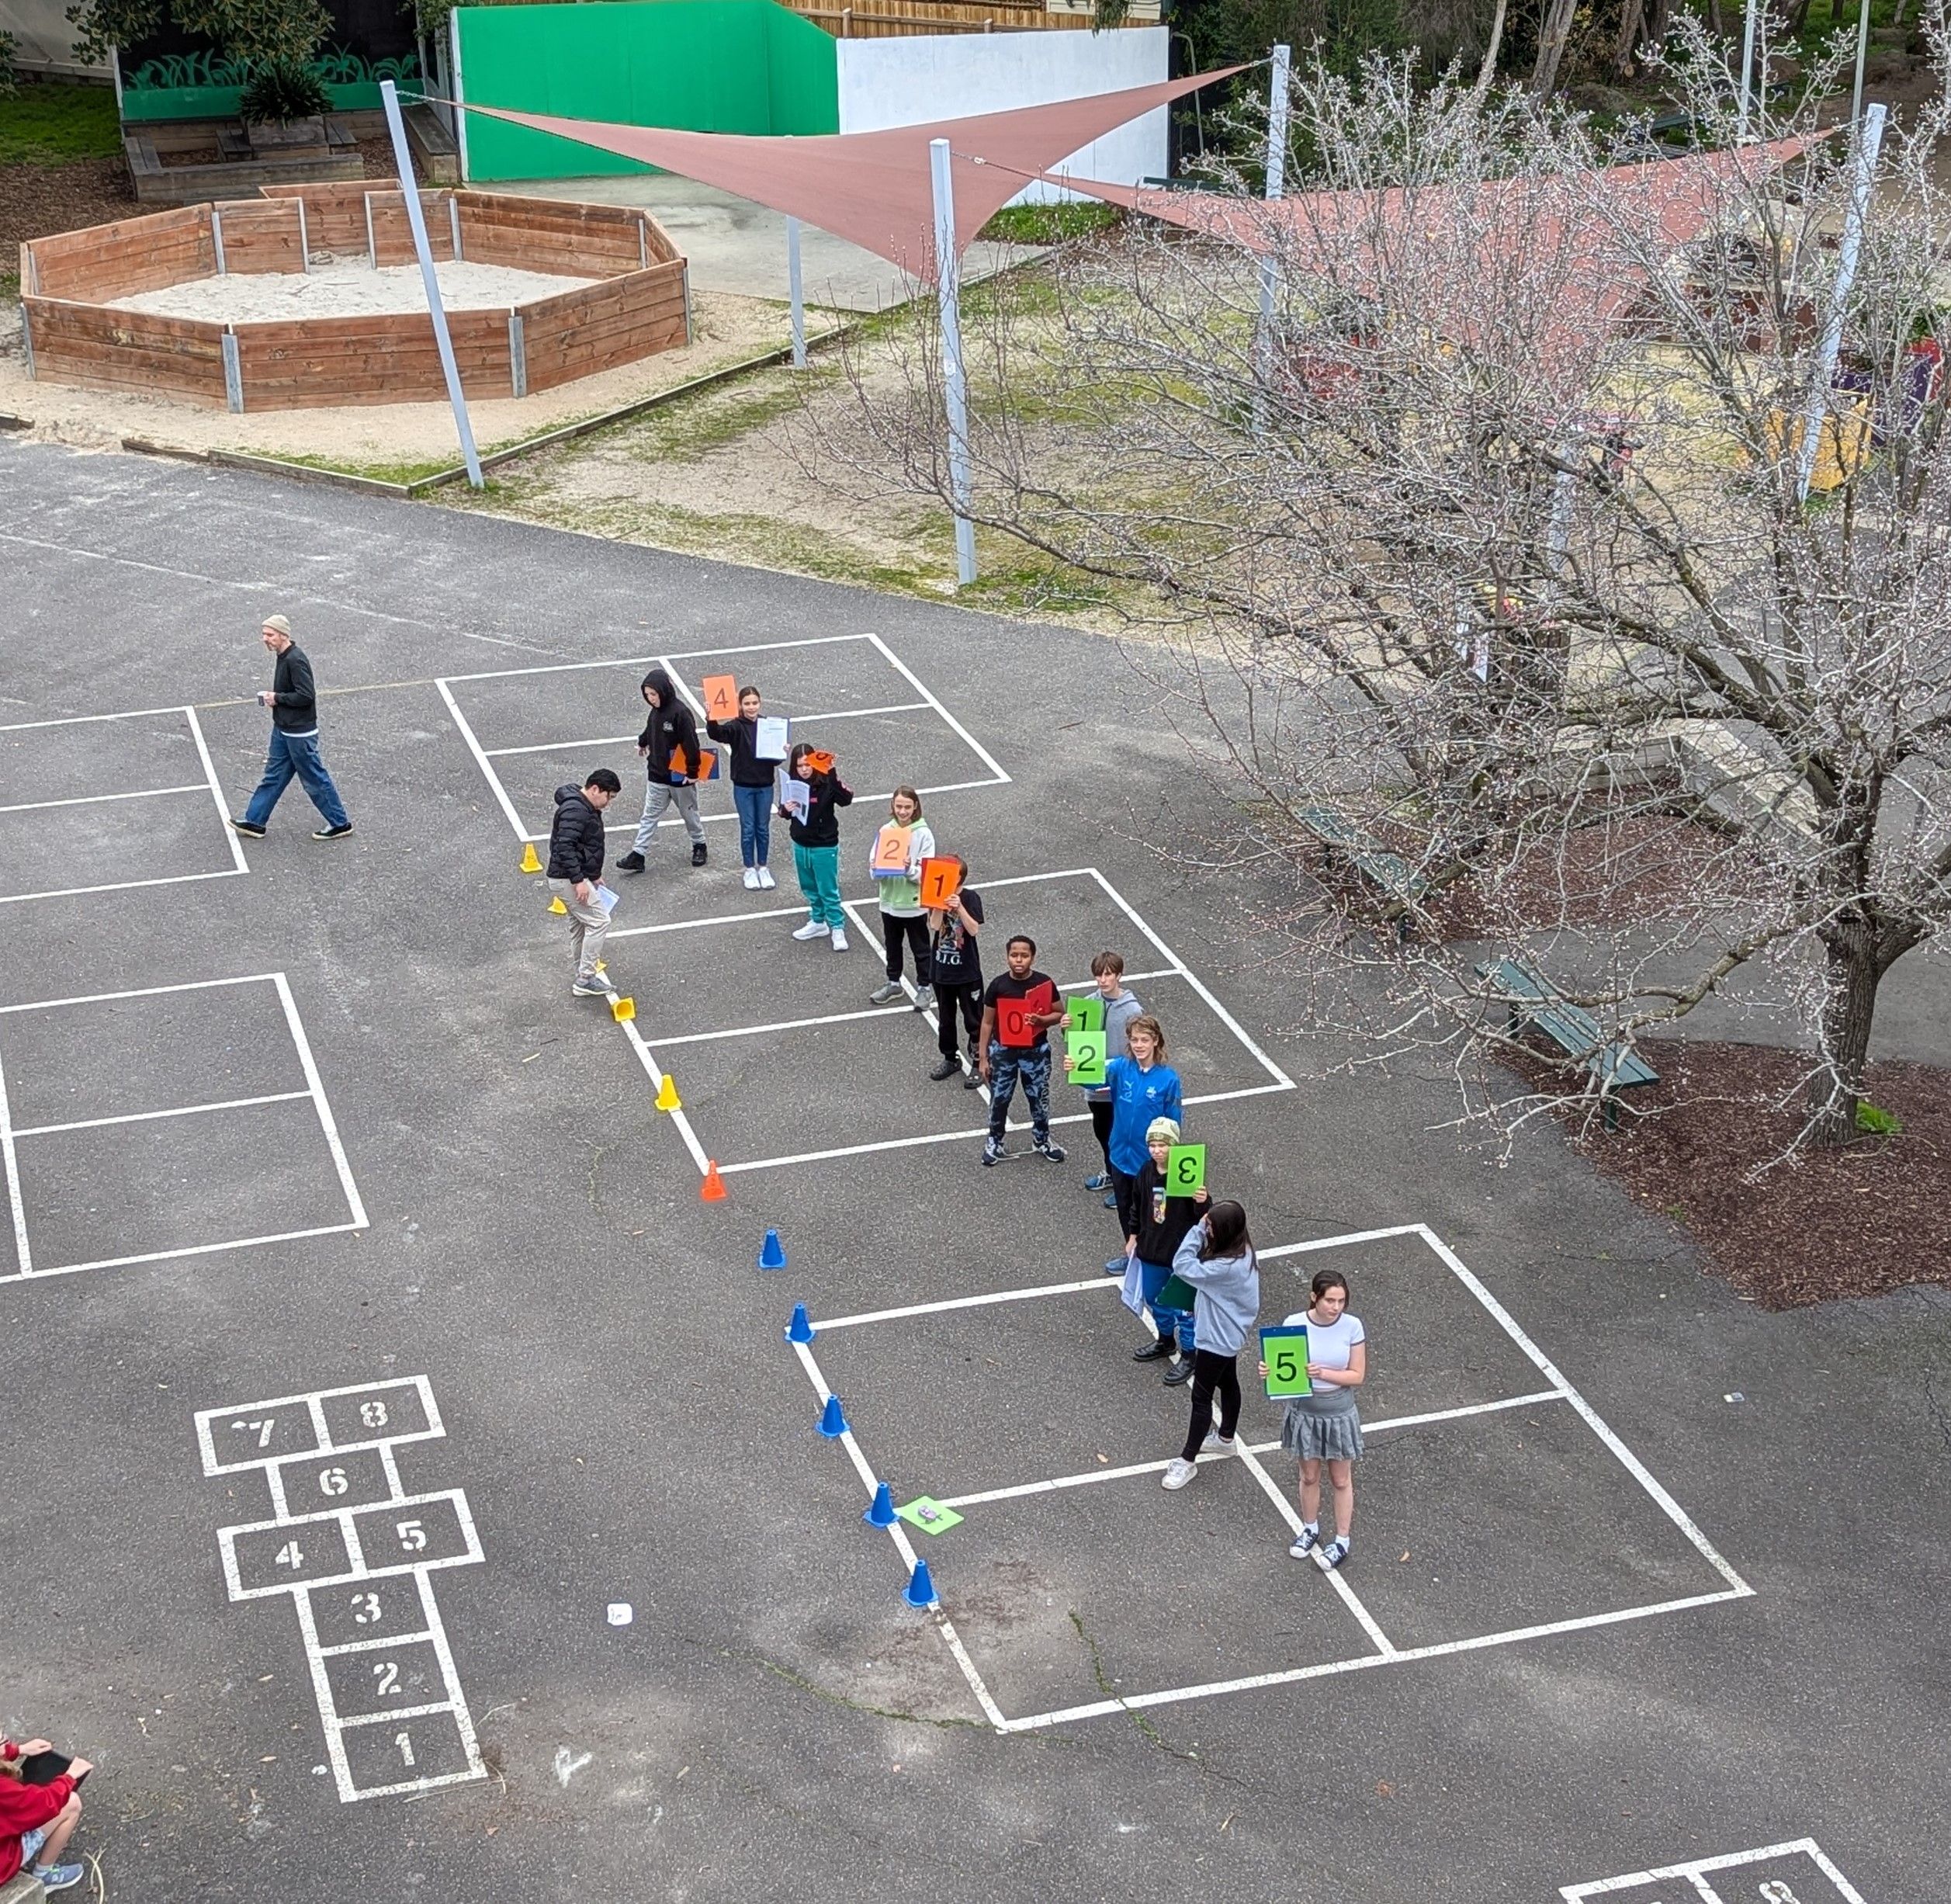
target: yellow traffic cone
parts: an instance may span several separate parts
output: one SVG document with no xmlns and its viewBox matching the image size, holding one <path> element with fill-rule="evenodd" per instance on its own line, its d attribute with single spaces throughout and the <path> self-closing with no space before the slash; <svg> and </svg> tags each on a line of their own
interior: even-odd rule
<svg viewBox="0 0 1951 1904">
<path fill-rule="evenodd" d="M 536 874 L 542 871 L 542 865 L 537 855 L 534 842 L 525 842 L 519 870 L 525 874 Z"/>
<path fill-rule="evenodd" d="M 551 914 L 560 916 L 567 914 L 567 909 L 564 902 L 559 896 L 552 899 L 548 910 Z"/>
<path fill-rule="evenodd" d="M 613 997 L 612 1005 L 613 1020 L 620 1023 L 633 1020 L 636 1015 L 636 1009 L 633 999 L 629 997 L 620 996 Z"/>
<path fill-rule="evenodd" d="M 667 1072 L 664 1074 L 655 1102 L 655 1108 L 661 1112 L 674 1112 L 681 1108 L 681 1104 L 672 1074 Z"/>
</svg>

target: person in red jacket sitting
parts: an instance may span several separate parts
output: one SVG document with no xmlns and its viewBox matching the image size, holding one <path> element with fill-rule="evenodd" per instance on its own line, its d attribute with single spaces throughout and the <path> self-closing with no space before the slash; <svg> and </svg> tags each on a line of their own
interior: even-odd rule
<svg viewBox="0 0 1951 1904">
<path fill-rule="evenodd" d="M 0 1885 L 13 1878 L 25 1864 L 30 1864 L 33 1877 L 50 1893 L 79 1883 L 85 1871 L 81 1863 L 64 1864 L 59 1861 L 78 1823 L 82 1807 L 75 1788 L 92 1766 L 79 1757 L 69 1760 L 66 1771 L 43 1783 L 28 1783 L 23 1779 L 23 1762 L 54 1750 L 47 1740 L 35 1739 L 19 1745 L 10 1740 L 0 1741 Z"/>
</svg>

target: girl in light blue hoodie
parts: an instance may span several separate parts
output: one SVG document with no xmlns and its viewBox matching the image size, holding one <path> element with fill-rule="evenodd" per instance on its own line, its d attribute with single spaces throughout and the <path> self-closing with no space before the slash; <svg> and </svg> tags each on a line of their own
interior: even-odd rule
<svg viewBox="0 0 1951 1904">
<path fill-rule="evenodd" d="M 1232 1454 L 1242 1401 L 1237 1359 L 1257 1318 L 1260 1298 L 1257 1267 L 1243 1209 L 1237 1202 L 1218 1202 L 1185 1236 L 1173 1260 L 1173 1275 L 1195 1291 L 1194 1366 L 1191 1414 L 1187 1439 L 1181 1453 L 1167 1463 L 1162 1483 L 1168 1490 L 1181 1489 L 1195 1476 L 1200 1453 Z M 1216 1389 L 1221 1403 L 1220 1426 L 1212 1429 L 1212 1399 Z"/>
</svg>

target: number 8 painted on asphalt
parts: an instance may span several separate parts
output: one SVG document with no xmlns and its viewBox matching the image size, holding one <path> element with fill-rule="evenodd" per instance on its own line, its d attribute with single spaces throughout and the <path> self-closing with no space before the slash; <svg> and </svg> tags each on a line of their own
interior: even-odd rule
<svg viewBox="0 0 1951 1904">
<path fill-rule="evenodd" d="M 1788 1884 L 1776 1881 L 1764 1881 L 1759 1887 L 1760 1896 L 1769 1904 L 1800 1904 Z"/>
</svg>

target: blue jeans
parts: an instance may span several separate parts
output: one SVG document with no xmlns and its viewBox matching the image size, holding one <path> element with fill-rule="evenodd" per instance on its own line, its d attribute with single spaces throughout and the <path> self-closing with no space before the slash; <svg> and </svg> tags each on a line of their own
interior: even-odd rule
<svg viewBox="0 0 1951 1904">
<path fill-rule="evenodd" d="M 1194 1315 L 1190 1312 L 1159 1306 L 1156 1297 L 1173 1273 L 1170 1265 L 1140 1261 L 1142 1291 L 1161 1340 L 1176 1340 L 1181 1353 L 1190 1356 L 1195 1347 Z"/>
<path fill-rule="evenodd" d="M 990 1101 L 988 1125 L 989 1141 L 1000 1146 L 1005 1139 L 1007 1115 L 1020 1080 L 1030 1110 L 1033 1139 L 1040 1146 L 1049 1139 L 1048 1090 L 1052 1060 L 1048 1043 L 1041 1042 L 1027 1049 L 1010 1048 L 993 1040 L 989 1047 Z"/>
<path fill-rule="evenodd" d="M 322 762 L 317 734 L 295 735 L 273 728 L 264 775 L 251 799 L 244 816 L 246 824 L 261 828 L 266 824 L 275 805 L 294 777 L 298 779 L 327 826 L 335 828 L 349 825 L 349 820 L 332 779 Z"/>
<path fill-rule="evenodd" d="M 768 859 L 773 791 L 771 785 L 750 787 L 734 783 L 733 792 L 740 824 L 742 864 L 748 868 L 767 864 Z"/>
</svg>

